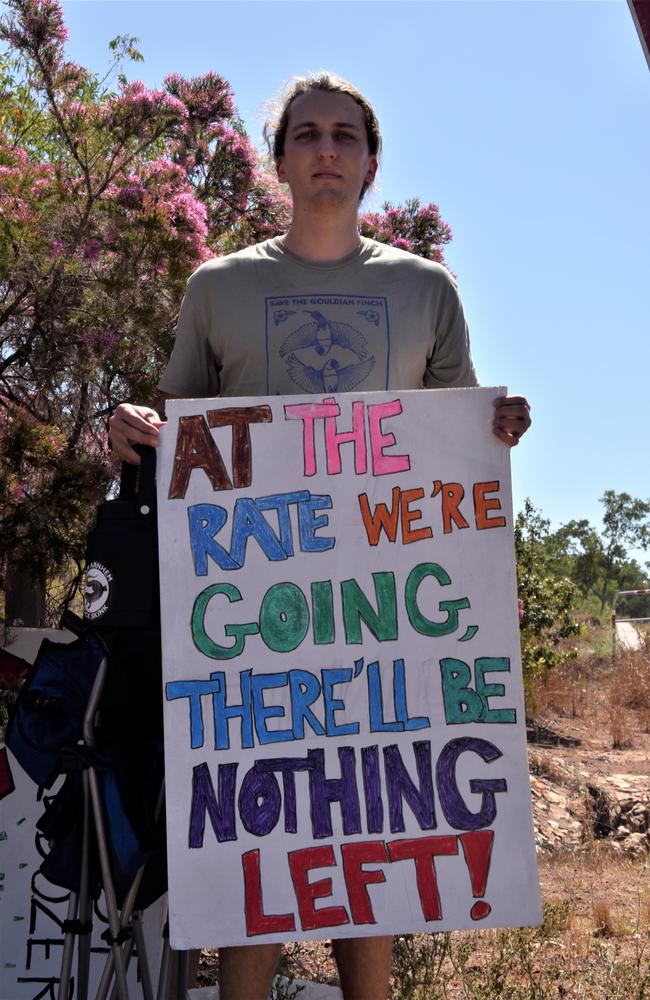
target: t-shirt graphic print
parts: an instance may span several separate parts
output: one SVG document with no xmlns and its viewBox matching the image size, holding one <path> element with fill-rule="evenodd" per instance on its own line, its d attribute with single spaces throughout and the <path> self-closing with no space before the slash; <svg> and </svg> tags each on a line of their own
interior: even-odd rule
<svg viewBox="0 0 650 1000">
<path fill-rule="evenodd" d="M 267 392 L 273 392 L 272 386 L 285 383 L 288 375 L 297 392 L 311 393 L 362 391 L 370 378 L 369 388 L 388 388 L 390 353 L 390 328 L 386 298 L 329 293 L 266 298 L 266 328 Z"/>
</svg>

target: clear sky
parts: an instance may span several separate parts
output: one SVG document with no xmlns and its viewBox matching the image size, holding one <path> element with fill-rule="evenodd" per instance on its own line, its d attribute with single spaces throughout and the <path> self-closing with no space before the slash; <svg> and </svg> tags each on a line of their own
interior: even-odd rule
<svg viewBox="0 0 650 1000">
<path fill-rule="evenodd" d="M 513 455 L 513 487 L 516 510 L 528 494 L 555 526 L 575 517 L 601 523 L 599 497 L 606 488 L 650 497 L 650 349 L 650 73 L 626 2 L 608 2 L 491 2 L 391 2 L 319 2 L 233 2 L 64 0 L 69 57 L 99 72 L 108 64 L 107 41 L 119 34 L 137 35 L 146 62 L 128 67 L 127 75 L 158 85 L 170 71 L 194 76 L 213 69 L 229 81 L 252 140 L 260 142 L 263 105 L 290 76 L 326 67 L 352 80 L 374 102 L 383 128 L 385 155 L 377 191 L 366 207 L 415 196 L 437 203 L 455 235 L 446 257 L 457 276 L 470 323 L 475 361 L 482 384 L 504 384 L 529 396 L 535 424 Z"/>
</svg>

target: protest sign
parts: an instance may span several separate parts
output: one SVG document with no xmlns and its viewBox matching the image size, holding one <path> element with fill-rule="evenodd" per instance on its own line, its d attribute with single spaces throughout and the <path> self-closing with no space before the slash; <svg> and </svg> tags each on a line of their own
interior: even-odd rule
<svg viewBox="0 0 650 1000">
<path fill-rule="evenodd" d="M 169 401 L 157 470 L 165 705 L 165 743 L 171 937 L 175 948 L 538 923 L 540 911 L 528 773 L 519 648 L 508 450 L 491 432 L 495 388 L 440 391 Z"/>
</svg>

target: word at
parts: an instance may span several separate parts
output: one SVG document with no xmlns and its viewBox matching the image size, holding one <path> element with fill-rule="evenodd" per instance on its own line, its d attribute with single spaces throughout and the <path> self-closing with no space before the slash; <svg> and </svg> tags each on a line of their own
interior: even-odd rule
<svg viewBox="0 0 650 1000">
<path fill-rule="evenodd" d="M 272 423 L 272 411 L 268 405 L 224 408 L 207 410 L 205 415 L 180 416 L 179 420 L 172 475 L 168 495 L 170 499 L 183 499 L 187 490 L 193 469 L 202 469 L 208 477 L 214 491 L 230 490 L 234 487 L 249 487 L 252 482 L 252 463 L 250 423 Z M 232 444 L 231 453 L 233 480 L 230 479 L 217 444 L 208 429 L 232 426 Z"/>
</svg>

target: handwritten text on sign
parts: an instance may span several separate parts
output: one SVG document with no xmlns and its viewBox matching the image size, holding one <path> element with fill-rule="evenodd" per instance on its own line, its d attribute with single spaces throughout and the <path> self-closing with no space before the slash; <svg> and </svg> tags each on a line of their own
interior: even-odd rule
<svg viewBox="0 0 650 1000">
<path fill-rule="evenodd" d="M 367 934 L 536 923 L 539 913 L 518 648 L 508 451 L 491 433 L 494 388 L 313 397 L 171 401 L 161 447 L 158 471 L 171 923 L 174 947 Z"/>
</svg>

